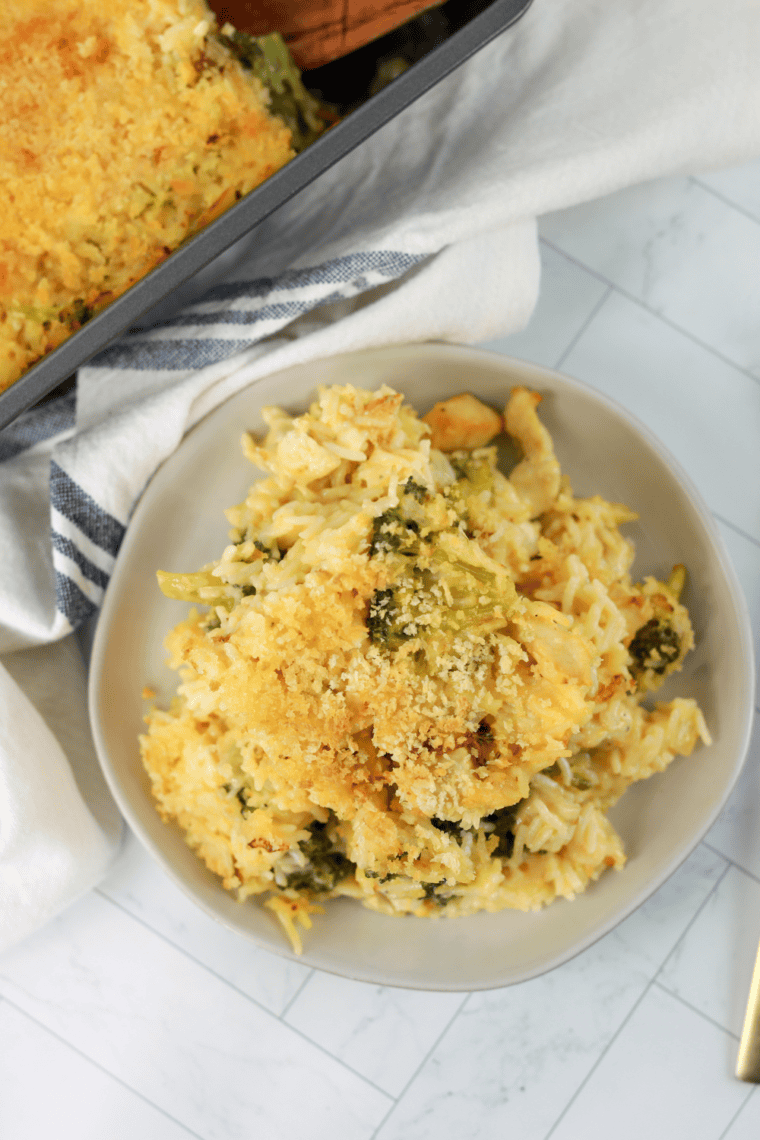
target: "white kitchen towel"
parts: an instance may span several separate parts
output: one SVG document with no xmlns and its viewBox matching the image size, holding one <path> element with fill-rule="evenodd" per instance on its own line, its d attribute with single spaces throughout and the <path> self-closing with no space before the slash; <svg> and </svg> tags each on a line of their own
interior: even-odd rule
<svg viewBox="0 0 760 1140">
<path fill-rule="evenodd" d="M 522 19 L 272 216 L 235 253 L 230 273 L 178 313 L 163 305 L 160 324 L 127 337 L 80 371 L 78 394 L 23 417 L 0 437 L 0 539 L 6 568 L 0 582 L 0 653 L 58 639 L 97 611 L 134 504 L 154 470 L 205 413 L 241 387 L 290 364 L 371 345 L 431 339 L 474 342 L 513 332 L 527 322 L 539 288 L 536 219 L 544 214 L 656 176 L 703 171 L 760 155 L 760 4 L 735 0 L 535 0 Z M 7 828 L 8 794 L 0 812 L 0 840 Z M 24 716 L 2 731 L 23 734 Z M 35 816 L 34 825 L 44 842 L 46 822 Z"/>
<path fill-rule="evenodd" d="M 76 639 L 72 637 L 7 656 L 0 668 L 0 951 L 32 932 L 99 882 L 117 849 L 122 825 L 108 793 L 92 745 L 87 714 L 85 669 Z"/>
</svg>

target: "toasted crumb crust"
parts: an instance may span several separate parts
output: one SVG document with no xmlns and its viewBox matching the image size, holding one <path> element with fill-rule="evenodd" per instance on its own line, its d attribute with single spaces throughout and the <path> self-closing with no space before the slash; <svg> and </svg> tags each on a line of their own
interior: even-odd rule
<svg viewBox="0 0 760 1140">
<path fill-rule="evenodd" d="M 288 127 L 268 112 L 265 89 L 215 38 L 215 20 L 203 0 L 23 0 L 0 0 L 3 36 L 0 48 L 0 187 L 6 207 L 0 213 L 0 391 L 15 381 L 29 366 L 166 257 L 179 244 L 286 163 L 293 153 Z"/>
</svg>

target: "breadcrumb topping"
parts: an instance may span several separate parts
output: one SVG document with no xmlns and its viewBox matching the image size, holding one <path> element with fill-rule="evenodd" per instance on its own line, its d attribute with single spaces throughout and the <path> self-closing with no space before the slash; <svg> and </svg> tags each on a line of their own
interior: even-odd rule
<svg viewBox="0 0 760 1140">
<path fill-rule="evenodd" d="M 0 213 L 0 390 L 166 257 L 177 246 L 288 161 L 292 155 L 290 130 L 268 111 L 266 91 L 216 37 L 216 22 L 203 0 L 23 0 L 0 0 L 3 34 L 0 50 L 0 184 L 6 208 Z"/>
</svg>

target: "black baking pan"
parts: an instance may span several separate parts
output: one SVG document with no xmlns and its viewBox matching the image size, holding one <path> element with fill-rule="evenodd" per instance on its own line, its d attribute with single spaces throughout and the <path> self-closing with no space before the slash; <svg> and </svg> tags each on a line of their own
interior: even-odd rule
<svg viewBox="0 0 760 1140">
<path fill-rule="evenodd" d="M 350 111 L 339 123 L 186 243 L 34 366 L 0 395 L 0 428 L 44 398 L 104 347 L 138 322 L 140 317 L 247 234 L 273 212 L 517 20 L 527 9 L 532 0 L 493 0 L 484 10 L 480 11 L 381 90 Z M 304 79 L 309 86 L 308 72 Z"/>
</svg>

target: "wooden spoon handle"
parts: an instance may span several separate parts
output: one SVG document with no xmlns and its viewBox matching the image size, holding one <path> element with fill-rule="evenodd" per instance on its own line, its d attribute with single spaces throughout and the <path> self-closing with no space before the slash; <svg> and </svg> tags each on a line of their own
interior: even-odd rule
<svg viewBox="0 0 760 1140">
<path fill-rule="evenodd" d="M 425 9 L 437 5 L 442 0 L 307 0 L 245 0 L 208 0 L 221 25 L 227 20 L 240 30 L 257 36 L 276 31 L 282 35 L 298 67 L 302 70 L 317 68 L 340 57 L 393 30 Z"/>
</svg>

